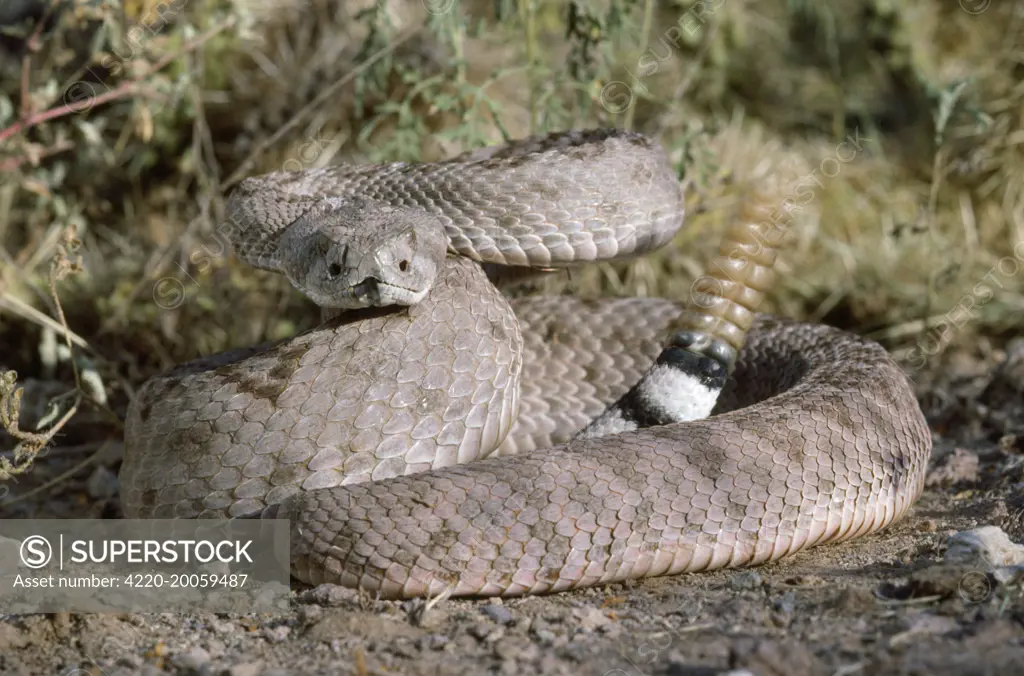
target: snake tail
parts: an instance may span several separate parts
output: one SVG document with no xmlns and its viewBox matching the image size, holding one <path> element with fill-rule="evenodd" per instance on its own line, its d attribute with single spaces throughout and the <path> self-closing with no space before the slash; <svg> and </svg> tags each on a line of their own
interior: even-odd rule
<svg viewBox="0 0 1024 676">
<path fill-rule="evenodd" d="M 766 293 L 774 285 L 778 238 L 770 229 L 772 210 L 771 191 L 760 189 L 743 202 L 735 224 L 728 229 L 708 273 L 694 281 L 688 304 L 671 326 L 670 336 L 661 354 L 641 380 L 578 434 L 578 438 L 594 438 L 631 430 L 704 418 L 710 415 L 731 372 Z"/>
<path fill-rule="evenodd" d="M 709 272 L 696 280 L 692 286 L 688 305 L 672 325 L 672 331 L 666 349 L 680 348 L 707 355 L 721 362 L 730 372 L 767 293 L 775 283 L 776 277 L 774 267 L 781 238 L 774 228 L 772 192 L 760 189 L 741 204 L 736 223 L 727 230 L 717 256 L 711 263 Z"/>
</svg>

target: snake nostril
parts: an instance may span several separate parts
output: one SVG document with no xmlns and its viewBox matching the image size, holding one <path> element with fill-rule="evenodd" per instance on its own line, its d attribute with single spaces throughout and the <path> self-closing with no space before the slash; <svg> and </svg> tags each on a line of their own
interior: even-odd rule
<svg viewBox="0 0 1024 676">
<path fill-rule="evenodd" d="M 407 260 L 403 260 L 399 262 L 399 269 L 401 272 L 405 272 L 408 270 L 409 266 L 409 261 Z"/>
<path fill-rule="evenodd" d="M 327 270 L 328 274 L 331 278 L 339 276 L 341 273 L 341 266 L 337 263 L 333 263 L 329 265 Z"/>
</svg>

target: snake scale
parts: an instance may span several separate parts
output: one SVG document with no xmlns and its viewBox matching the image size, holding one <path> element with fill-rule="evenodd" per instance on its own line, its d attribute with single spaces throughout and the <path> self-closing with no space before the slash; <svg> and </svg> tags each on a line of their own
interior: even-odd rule
<svg viewBox="0 0 1024 676">
<path fill-rule="evenodd" d="M 325 309 L 326 322 L 286 341 L 197 359 L 147 381 L 130 405 L 121 475 L 123 508 L 128 517 L 272 517 L 292 520 L 292 574 L 302 581 L 365 588 L 389 599 L 430 595 L 519 595 L 771 561 L 806 547 L 874 532 L 902 516 L 920 493 L 932 438 L 905 375 L 878 344 L 835 329 L 751 314 L 734 366 L 711 417 L 587 438 L 576 434 L 649 371 L 685 307 L 663 299 L 582 300 L 568 297 L 505 299 L 481 266 L 556 268 L 582 262 L 640 254 L 669 240 L 684 220 L 677 179 L 661 148 L 639 133 L 599 129 L 527 139 L 434 163 L 342 166 L 246 179 L 229 200 L 235 254 L 254 266 L 280 271 Z"/>
</svg>

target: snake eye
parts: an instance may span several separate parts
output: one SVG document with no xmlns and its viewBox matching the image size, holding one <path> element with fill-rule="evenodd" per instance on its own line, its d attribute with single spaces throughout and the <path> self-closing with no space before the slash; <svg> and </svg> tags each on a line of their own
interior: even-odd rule
<svg viewBox="0 0 1024 676">
<path fill-rule="evenodd" d="M 335 278 L 341 274 L 341 266 L 337 263 L 333 263 L 328 266 L 327 273 L 330 278 Z"/>
</svg>

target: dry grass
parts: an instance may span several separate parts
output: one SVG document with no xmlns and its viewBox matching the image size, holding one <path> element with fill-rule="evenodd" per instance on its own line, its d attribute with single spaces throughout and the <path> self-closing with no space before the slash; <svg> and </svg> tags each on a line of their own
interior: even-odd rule
<svg viewBox="0 0 1024 676">
<path fill-rule="evenodd" d="M 782 265 L 787 275 L 771 302 L 777 311 L 869 332 L 914 364 L 949 344 L 1019 332 L 1024 290 L 1013 247 L 1024 261 L 1024 17 L 1015 3 L 994 3 L 979 15 L 937 0 L 912 2 L 655 2 L 625 0 L 575 4 L 541 0 L 395 0 L 380 4 L 320 0 L 304 3 L 222 0 L 158 18 L 156 1 L 124 2 L 124 9 L 80 0 L 48 21 L 7 27 L 0 65 L 0 283 L 0 363 L 30 377 L 47 377 L 39 347 L 53 331 L 54 305 L 47 291 L 48 266 L 69 224 L 79 232 L 84 271 L 59 287 L 75 343 L 94 359 L 117 411 L 144 377 L 194 355 L 293 333 L 316 319 L 311 307 L 279 278 L 242 268 L 226 256 L 214 233 L 229 189 L 244 176 L 280 168 L 299 169 L 336 162 L 434 159 L 507 137 L 571 127 L 625 125 L 653 133 L 663 142 L 690 187 L 691 224 L 668 249 L 638 262 L 578 271 L 549 288 L 589 294 L 685 295 L 744 194 L 781 166 L 797 178 L 789 195 L 802 203 Z M 635 91 L 635 104 L 619 112 L 623 82 Z"/>
</svg>

